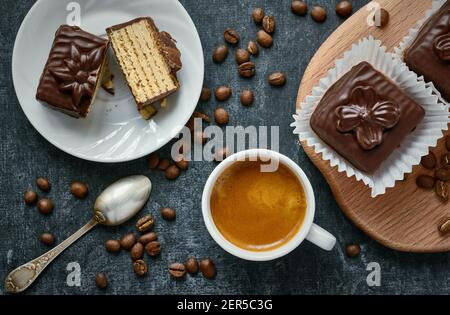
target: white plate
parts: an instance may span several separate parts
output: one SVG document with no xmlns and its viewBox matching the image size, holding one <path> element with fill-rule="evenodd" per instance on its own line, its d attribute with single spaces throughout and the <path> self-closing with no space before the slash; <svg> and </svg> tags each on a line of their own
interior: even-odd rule
<svg viewBox="0 0 450 315">
<path fill-rule="evenodd" d="M 177 41 L 177 45 L 181 52 L 183 67 L 178 76 L 181 86 L 180 90 L 169 98 L 169 107 L 160 110 L 154 118 L 148 121 L 143 120 L 137 111 L 135 103 L 114 58 L 110 58 L 110 65 L 115 76 L 116 95 L 112 96 L 100 89 L 92 110 L 86 119 L 76 119 L 51 109 L 36 100 L 35 96 L 40 76 L 47 59 L 57 28 L 62 24 L 66 24 L 68 13 L 67 6 L 71 0 L 38 0 L 30 10 L 19 29 L 14 48 L 12 64 L 13 81 L 18 99 L 26 116 L 39 133 L 58 148 L 70 154 L 83 159 L 100 162 L 121 162 L 136 159 L 155 151 L 175 137 L 191 116 L 196 106 L 202 88 L 204 71 L 203 51 L 195 25 L 181 4 L 176 0 L 77 0 L 81 8 L 81 28 L 96 35 L 105 36 L 105 29 L 109 26 L 128 21 L 136 17 L 151 16 L 159 28 L 170 33 Z"/>
</svg>

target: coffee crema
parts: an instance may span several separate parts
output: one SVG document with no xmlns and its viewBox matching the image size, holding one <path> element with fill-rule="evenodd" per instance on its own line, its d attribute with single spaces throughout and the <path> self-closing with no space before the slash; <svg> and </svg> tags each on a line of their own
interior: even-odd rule
<svg viewBox="0 0 450 315">
<path fill-rule="evenodd" d="M 214 222 L 220 233 L 230 242 L 242 249 L 258 252 L 273 250 L 286 244 L 298 233 L 305 219 L 307 204 L 305 193 L 301 183 L 295 173 L 281 162 L 276 172 L 261 172 L 261 166 L 265 162 L 259 161 L 242 161 L 236 162 L 224 171 L 218 178 L 213 188 L 210 200 L 211 213 Z"/>
</svg>

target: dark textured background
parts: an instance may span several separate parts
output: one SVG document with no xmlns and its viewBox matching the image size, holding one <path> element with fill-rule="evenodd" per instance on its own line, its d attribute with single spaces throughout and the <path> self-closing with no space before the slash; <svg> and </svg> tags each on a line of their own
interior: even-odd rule
<svg viewBox="0 0 450 315">
<path fill-rule="evenodd" d="M 181 0 L 199 30 L 205 54 L 205 84 L 211 87 L 229 83 L 235 91 L 248 87 L 256 91 L 256 102 L 252 108 L 244 108 L 239 104 L 237 92 L 227 105 L 233 125 L 280 125 L 281 152 L 300 163 L 311 180 L 317 196 L 316 222 L 336 235 L 338 240 L 336 248 L 330 253 L 321 250 L 306 242 L 287 257 L 272 262 L 256 263 L 240 260 L 224 252 L 210 237 L 203 223 L 200 203 L 203 186 L 209 174 L 215 167 L 215 163 L 197 162 L 175 182 L 165 181 L 163 173 L 147 170 L 145 159 L 126 163 L 109 165 L 87 162 L 70 156 L 55 148 L 36 132 L 24 115 L 16 98 L 11 77 L 11 55 L 16 34 L 22 20 L 34 1 L 1 0 L 0 10 L 3 14 L 0 24 L 0 102 L 2 114 L 0 118 L 1 138 L 0 157 L 1 161 L 0 208 L 0 278 L 2 282 L 9 271 L 47 250 L 37 239 L 42 231 L 50 230 L 60 242 L 89 220 L 95 196 L 111 183 L 122 176 L 139 173 L 149 176 L 155 184 L 151 199 L 142 213 L 150 212 L 157 215 L 156 229 L 163 245 L 162 255 L 155 260 L 145 257 L 149 264 L 149 276 L 138 280 L 132 270 L 128 252 L 112 255 L 105 252 L 103 244 L 107 239 L 118 238 L 125 233 L 134 230 L 134 220 L 118 228 L 96 228 L 70 248 L 51 265 L 26 293 L 31 294 L 323 294 L 385 294 L 450 293 L 448 270 L 450 254 L 419 255 L 394 252 L 381 246 L 356 229 L 343 215 L 336 204 L 324 179 L 297 145 L 290 125 L 299 83 L 303 72 L 317 48 L 342 22 L 334 13 L 335 1 L 316 0 L 307 2 L 325 5 L 329 11 L 329 17 L 323 25 L 315 24 L 310 17 L 297 17 L 290 12 L 290 0 L 275 1 L 199 0 Z M 222 43 L 223 29 L 234 26 L 242 36 L 242 44 L 254 37 L 257 30 L 249 15 L 255 6 L 261 6 L 276 17 L 278 25 L 273 48 L 262 51 L 256 62 L 259 75 L 251 80 L 242 80 L 237 76 L 233 57 L 229 57 L 224 65 L 217 66 L 211 60 L 211 53 L 216 44 Z M 187 277 L 185 281 L 172 281 L 166 270 L 168 263 L 185 260 L 190 254 L 198 257 L 211 256 L 218 266 L 218 277 L 213 281 L 206 280 L 201 276 Z M 25 206 L 22 200 L 22 191 L 35 187 L 34 180 L 36 176 L 46 176 L 54 186 L 49 194 L 56 202 L 55 212 L 49 217 L 41 216 L 35 208 Z M 369 288 L 366 283 L 366 265 L 373 261 L 381 264 L 382 278 L 381 288 Z M 88 182 L 91 190 L 89 197 L 84 201 L 74 200 L 69 191 L 69 184 L 75 179 Z M 66 286 L 67 263 L 78 261 L 82 269 L 81 287 Z M 288 83 L 283 89 L 274 89 L 267 86 L 264 75 L 279 70 L 288 74 Z M 169 206 L 177 209 L 177 221 L 169 224 L 160 219 L 158 209 L 163 206 Z M 349 260 L 344 253 L 345 245 L 351 241 L 362 244 L 362 255 L 358 258 Z M 101 271 L 108 273 L 110 285 L 104 293 L 95 287 L 94 274 Z M 214 101 L 199 107 L 210 115 L 217 105 Z M 367 0 L 353 1 L 355 9 L 360 8 Z M 171 147 L 167 146 L 160 151 L 168 155 Z"/>
</svg>

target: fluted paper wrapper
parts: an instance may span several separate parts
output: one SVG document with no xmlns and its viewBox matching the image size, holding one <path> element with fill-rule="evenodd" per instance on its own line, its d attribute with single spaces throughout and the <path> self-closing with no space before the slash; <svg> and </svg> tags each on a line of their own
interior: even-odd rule
<svg viewBox="0 0 450 315">
<path fill-rule="evenodd" d="M 331 167 L 337 167 L 337 172 L 345 172 L 349 178 L 354 176 L 357 181 L 362 181 L 371 188 L 371 194 L 374 198 L 385 193 L 386 189 L 394 187 L 397 181 L 403 179 L 406 173 L 411 173 L 413 166 L 419 164 L 422 157 L 428 154 L 430 147 L 436 146 L 437 142 L 443 135 L 443 130 L 447 130 L 450 120 L 448 110 L 448 106 L 439 101 L 438 96 L 433 93 L 433 89 L 414 73 L 409 70 L 403 62 L 392 54 L 386 52 L 385 48 L 381 46 L 381 42 L 369 37 L 352 46 L 351 50 L 347 51 L 342 59 L 336 61 L 336 66 L 328 72 L 326 76 L 320 80 L 320 84 L 313 89 L 311 95 L 307 96 L 301 107 L 294 116 L 295 122 L 290 126 L 295 127 L 294 134 L 298 134 L 301 141 L 312 147 L 317 154 L 322 154 L 322 158 L 330 163 Z M 375 68 L 389 78 L 401 88 L 425 110 L 425 117 L 415 130 L 403 140 L 399 148 L 395 150 L 373 175 L 360 171 L 319 138 L 310 125 L 310 119 L 313 112 L 328 89 L 353 67 L 363 61 L 367 61 Z"/>
</svg>

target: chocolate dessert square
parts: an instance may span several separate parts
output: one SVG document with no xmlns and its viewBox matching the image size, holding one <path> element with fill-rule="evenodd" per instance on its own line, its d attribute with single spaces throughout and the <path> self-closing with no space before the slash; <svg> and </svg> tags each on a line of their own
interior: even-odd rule
<svg viewBox="0 0 450 315">
<path fill-rule="evenodd" d="M 105 68 L 109 40 L 94 35 L 84 31 L 75 26 L 61 25 L 56 33 L 53 44 L 48 59 L 41 76 L 36 96 L 37 99 L 46 103 L 52 108 L 77 118 L 82 117 L 86 117 L 94 100 L 100 84 L 103 69 Z"/>
<path fill-rule="evenodd" d="M 430 81 L 434 83 L 436 87 L 447 101 L 450 101 L 450 1 L 447 1 L 437 13 L 431 17 L 428 21 L 422 28 L 414 41 L 409 48 L 405 51 L 404 58 L 406 63 L 411 70 L 424 77 L 426 81 Z"/>
<path fill-rule="evenodd" d="M 393 82 L 366 62 L 362 62 L 354 67 L 340 79 L 326 92 L 313 113 L 310 122 L 312 128 L 322 140 L 361 171 L 370 174 L 375 173 L 380 166 L 401 143 L 404 138 L 413 131 L 425 115 L 425 111 Z"/>
</svg>

